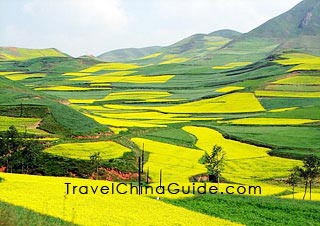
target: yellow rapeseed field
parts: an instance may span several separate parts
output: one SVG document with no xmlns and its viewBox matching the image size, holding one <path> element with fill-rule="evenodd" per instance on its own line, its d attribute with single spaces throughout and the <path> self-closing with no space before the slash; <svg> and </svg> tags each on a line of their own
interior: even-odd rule
<svg viewBox="0 0 320 226">
<path fill-rule="evenodd" d="M 9 128 L 11 123 L 14 123 L 15 126 L 19 126 L 17 125 L 21 124 L 21 129 L 24 128 L 23 124 L 27 125 L 25 126 L 30 126 L 34 125 L 40 121 L 42 119 L 38 118 L 32 118 L 14 117 L 4 116 L 0 116 L 0 120 L 1 124 L 0 128 L 5 130 Z"/>
<path fill-rule="evenodd" d="M 5 77 L 9 79 L 14 81 L 18 81 L 23 80 L 29 78 L 41 77 L 45 77 L 46 75 L 47 74 L 39 73 L 28 74 L 22 73 L 18 73 L 20 74 L 15 73 L 13 74 L 5 75 Z"/>
<path fill-rule="evenodd" d="M 85 73 L 94 73 L 103 70 L 119 71 L 126 70 L 131 70 L 139 68 L 140 66 L 135 64 L 123 63 L 103 63 L 94 65 L 93 66 L 80 71 L 80 72 Z"/>
<path fill-rule="evenodd" d="M 220 66 L 216 66 L 212 67 L 212 69 L 219 70 L 233 69 L 233 68 L 245 66 L 250 64 L 253 62 L 231 62 L 233 63 L 229 63 L 225 65 Z"/>
<path fill-rule="evenodd" d="M 186 114 L 166 114 L 159 112 L 126 112 L 122 113 L 96 113 L 104 117 L 112 118 L 127 119 L 142 119 L 140 120 L 149 119 L 154 119 L 159 120 L 166 119 L 168 120 L 173 119 L 179 117 L 179 118 L 183 117 L 187 117 L 190 115 Z"/>
<path fill-rule="evenodd" d="M 157 121 L 153 120 L 148 120 L 144 121 L 138 120 L 134 120 L 120 119 L 112 118 L 100 117 L 95 115 L 89 114 L 85 114 L 86 116 L 91 118 L 101 124 L 110 126 L 115 127 L 140 127 L 144 128 L 153 127 L 166 127 L 166 125 L 161 124 Z"/>
<path fill-rule="evenodd" d="M 90 73 L 76 72 L 67 72 L 69 73 L 65 73 L 62 75 L 69 76 L 86 76 L 90 75 Z"/>
<path fill-rule="evenodd" d="M 222 147 L 226 154 L 226 162 L 225 169 L 221 175 L 229 181 L 247 184 L 261 184 L 265 187 L 270 187 L 270 185 L 261 182 L 262 180 L 277 177 L 283 178 L 287 176 L 290 169 L 297 165 L 301 165 L 301 161 L 287 159 L 269 156 L 268 153 L 269 149 L 239 142 L 224 138 L 220 133 L 212 129 L 203 127 L 188 126 L 183 128 L 186 131 L 196 136 L 198 140 L 197 141 L 196 146 L 205 151 L 211 152 L 214 145 L 218 145 Z"/>
<path fill-rule="evenodd" d="M 17 74 L 22 72 L 5 72 L 7 71 L 3 72 L 1 70 L 0 75 L 1 76 L 6 75 Z"/>
<path fill-rule="evenodd" d="M 4 178 L 4 182 L 0 183 L 0 200 L 14 205 L 21 206 L 40 213 L 62 219 L 80 225 L 92 226 L 99 225 L 126 226 L 149 225 L 159 226 L 168 225 L 202 226 L 231 225 L 240 225 L 223 219 L 205 215 L 188 210 L 184 208 L 174 206 L 145 196 L 133 195 L 90 194 L 86 195 L 65 195 L 66 191 L 66 187 L 65 183 L 70 183 L 77 186 L 111 186 L 111 182 L 105 181 L 99 181 L 69 178 L 64 178 L 8 174 L 0 173 L 0 177 Z"/>
<path fill-rule="evenodd" d="M 119 119 L 128 120 L 126 119 L 135 120 L 141 120 L 145 122 L 150 122 L 156 124 L 160 124 L 164 125 L 169 124 L 181 122 L 200 121 L 205 121 L 222 120 L 222 118 L 202 117 L 192 117 L 191 118 L 189 114 L 169 114 L 171 113 L 165 114 L 165 113 L 149 111 L 143 112 L 115 112 L 111 111 L 106 113 L 99 112 L 95 112 L 95 115 L 101 116 L 105 118 L 114 119 Z"/>
<path fill-rule="evenodd" d="M 116 72 L 112 72 L 114 73 L 105 74 L 97 76 L 86 76 L 74 78 L 73 78 L 69 80 L 76 81 L 86 81 L 94 83 L 116 83 L 114 82 L 123 83 L 135 83 L 139 84 L 148 83 L 164 83 L 174 77 L 174 75 L 160 75 L 154 76 L 134 75 L 127 76 L 123 75 L 117 75 L 113 74 Z"/>
<path fill-rule="evenodd" d="M 269 112 L 274 112 L 272 113 L 279 112 L 283 112 L 293 110 L 298 109 L 298 107 L 290 107 L 288 108 L 282 108 L 269 110 Z"/>
<path fill-rule="evenodd" d="M 234 113 L 257 112 L 265 111 L 265 110 L 253 93 L 232 93 L 219 97 L 201 100 L 187 103 L 164 107 L 135 106 L 121 105 L 116 105 L 108 104 L 104 106 L 112 109 L 117 109 L 138 110 L 136 109 L 145 110 L 155 110 L 168 113 Z"/>
<path fill-rule="evenodd" d="M 189 177 L 206 172 L 205 166 L 201 164 L 197 161 L 203 156 L 204 152 L 202 150 L 198 150 L 179 146 L 160 142 L 154 141 L 148 139 L 138 138 L 132 138 L 132 141 L 138 145 L 142 149 L 144 144 L 144 148 L 149 154 L 148 161 L 145 165 L 145 169 L 149 169 L 150 175 L 154 183 L 155 182 L 159 182 L 159 173 L 162 168 L 163 174 L 163 182 L 189 182 Z"/>
<path fill-rule="evenodd" d="M 280 56 L 284 59 L 275 60 L 275 62 L 276 62 L 283 65 L 297 65 L 288 70 L 289 72 L 303 70 L 320 70 L 320 57 L 308 54 L 302 53 L 291 53 L 287 54 L 284 54 Z"/>
<path fill-rule="evenodd" d="M 42 130 L 36 128 L 38 124 L 41 120 L 41 118 L 28 118 L 16 117 L 0 116 L 0 131 L 4 131 L 8 130 L 11 125 L 15 126 L 19 132 L 25 132 L 34 134 L 47 135 L 48 133 Z"/>
<path fill-rule="evenodd" d="M 168 54 L 162 57 L 163 60 L 168 60 L 173 59 L 178 57 L 178 55 L 176 54 Z"/>
<path fill-rule="evenodd" d="M 93 106 L 87 105 L 89 106 L 80 106 L 80 110 L 81 109 L 97 112 L 103 112 L 108 111 L 108 109 L 104 107 L 100 106 Z M 75 104 L 74 106 L 76 106 Z"/>
<path fill-rule="evenodd" d="M 35 90 L 44 91 L 86 91 L 94 89 L 92 88 L 81 87 L 69 86 L 54 86 L 50 87 L 45 87 L 35 88 Z"/>
<path fill-rule="evenodd" d="M 98 100 L 96 99 L 69 99 L 68 101 L 73 104 L 90 104 Z"/>
<path fill-rule="evenodd" d="M 109 159 L 118 158 L 122 156 L 125 152 L 130 152 L 131 150 L 119 144 L 112 141 L 101 141 L 97 142 L 77 143 L 70 143 L 60 144 L 50 147 L 44 151 L 52 154 L 70 158 L 81 159 L 89 160 L 91 155 L 96 152 L 100 152 L 100 156 L 104 159 Z"/>
<path fill-rule="evenodd" d="M 229 86 L 227 87 L 220 88 L 214 91 L 217 92 L 225 93 L 234 91 L 241 90 L 245 89 L 245 87 Z"/>
<path fill-rule="evenodd" d="M 291 77 L 278 80 L 272 83 L 275 84 L 281 84 L 288 85 L 286 84 L 293 85 L 320 85 L 320 76 L 293 76 L 295 77 Z"/>
<path fill-rule="evenodd" d="M 161 55 L 163 53 L 160 52 L 158 53 L 156 53 L 148 55 L 144 57 L 140 58 L 140 60 L 143 60 L 155 58 Z"/>
<path fill-rule="evenodd" d="M 108 101 L 113 100 L 147 100 L 151 99 L 162 98 L 171 96 L 171 94 L 167 92 L 159 91 L 134 91 L 130 92 L 119 92 L 111 93 L 103 99 Z"/>
<path fill-rule="evenodd" d="M 185 62 L 189 60 L 189 58 L 174 58 L 169 60 L 159 63 L 161 64 L 159 65 L 170 64 L 176 64 Z"/>
</svg>

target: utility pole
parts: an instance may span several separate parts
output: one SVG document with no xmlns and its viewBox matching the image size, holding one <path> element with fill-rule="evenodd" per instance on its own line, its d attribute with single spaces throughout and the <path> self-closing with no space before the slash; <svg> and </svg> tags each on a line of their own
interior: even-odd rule
<svg viewBox="0 0 320 226">
<path fill-rule="evenodd" d="M 141 159 L 142 157 L 141 164 L 141 172 L 144 173 L 144 153 L 145 155 L 144 146 L 144 142 L 143 145 L 142 154 Z"/>
<path fill-rule="evenodd" d="M 141 193 L 141 157 L 139 157 L 138 160 L 138 192 L 140 196 Z"/>
<path fill-rule="evenodd" d="M 160 179 L 159 177 L 160 186 L 162 186 L 162 168 L 160 171 Z"/>
<path fill-rule="evenodd" d="M 150 183 L 149 182 L 148 180 L 149 176 L 149 166 L 147 170 L 146 180 L 146 184 Z"/>
</svg>

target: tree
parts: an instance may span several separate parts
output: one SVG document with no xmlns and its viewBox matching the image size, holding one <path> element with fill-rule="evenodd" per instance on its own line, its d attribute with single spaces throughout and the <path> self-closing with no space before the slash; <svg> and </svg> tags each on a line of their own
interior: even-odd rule
<svg viewBox="0 0 320 226">
<path fill-rule="evenodd" d="M 206 152 L 204 156 L 203 155 L 203 159 L 206 169 L 207 167 L 209 177 L 209 181 L 217 182 L 219 187 L 221 172 L 223 171 L 225 160 L 225 153 L 222 148 L 221 146 L 215 145 L 212 150 L 211 154 L 210 155 Z"/>
<path fill-rule="evenodd" d="M 96 167 L 96 171 L 98 174 L 98 170 L 102 159 L 100 155 L 100 152 L 96 152 L 94 153 L 90 156 L 90 160 L 95 167 Z"/>
<path fill-rule="evenodd" d="M 305 190 L 303 198 L 304 200 L 306 195 L 307 189 L 308 184 L 309 182 L 310 201 L 312 198 L 312 186 L 313 182 L 320 174 L 320 158 L 314 155 L 310 155 L 305 158 L 303 168 L 305 169 L 300 170 L 301 173 L 305 180 Z"/>
<path fill-rule="evenodd" d="M 13 126 L 8 127 L 10 128 L 6 131 L 4 138 L 6 145 L 6 153 L 7 155 L 11 155 L 19 150 L 20 150 L 23 145 L 23 140 L 15 126 L 11 125 Z"/>
<path fill-rule="evenodd" d="M 314 181 L 320 174 L 320 158 L 314 155 L 310 155 L 306 157 L 303 162 L 304 163 L 303 167 L 298 167 L 298 169 L 300 177 L 304 179 L 304 184 L 305 182 L 304 188 L 304 192 L 303 199 L 304 201 L 307 192 L 308 186 L 309 184 L 310 200 L 312 199 L 312 185 Z"/>
<path fill-rule="evenodd" d="M 44 147 L 37 141 L 24 139 L 14 126 L 10 126 L 8 130 L 0 135 L 0 165 L 6 165 L 7 171 L 9 171 L 9 165 L 12 172 L 31 173 L 36 173 L 36 169 L 42 164 L 39 164 L 39 160 L 41 156 L 41 151 Z"/>
<path fill-rule="evenodd" d="M 297 185 L 301 178 L 300 177 L 300 167 L 297 166 L 295 167 L 291 170 L 291 173 L 288 178 L 286 182 L 288 184 L 292 186 L 292 189 L 293 199 L 295 198 L 294 194 L 295 190 L 295 186 Z"/>
</svg>

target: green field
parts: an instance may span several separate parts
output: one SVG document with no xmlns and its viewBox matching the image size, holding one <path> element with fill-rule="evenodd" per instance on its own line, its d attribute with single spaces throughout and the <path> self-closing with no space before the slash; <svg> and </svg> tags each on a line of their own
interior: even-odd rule
<svg viewBox="0 0 320 226">
<path fill-rule="evenodd" d="M 278 198 L 272 197 L 264 198 L 229 195 L 208 195 L 204 196 L 198 196 L 191 198 L 172 200 L 166 198 L 165 202 L 178 206 L 179 206 L 198 212 L 217 217 L 228 219 L 232 221 L 239 222 L 245 225 L 293 225 L 316 225 L 320 224 L 318 210 L 319 202 L 306 202 L 290 200 L 281 200 Z"/>
</svg>

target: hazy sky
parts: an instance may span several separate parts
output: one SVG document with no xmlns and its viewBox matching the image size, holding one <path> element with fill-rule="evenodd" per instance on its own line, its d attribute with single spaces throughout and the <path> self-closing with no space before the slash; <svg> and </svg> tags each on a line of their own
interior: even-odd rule
<svg viewBox="0 0 320 226">
<path fill-rule="evenodd" d="M 302 0 L 0 0 L 0 46 L 12 46 L 34 48 L 43 48 L 54 47 L 73 56 L 88 54 L 98 55 L 106 51 L 122 48 L 133 47 L 142 47 L 156 45 L 168 45 L 195 33 L 209 33 L 216 30 L 228 28 L 243 32 L 247 32 L 270 19 L 288 10 Z"/>
</svg>

